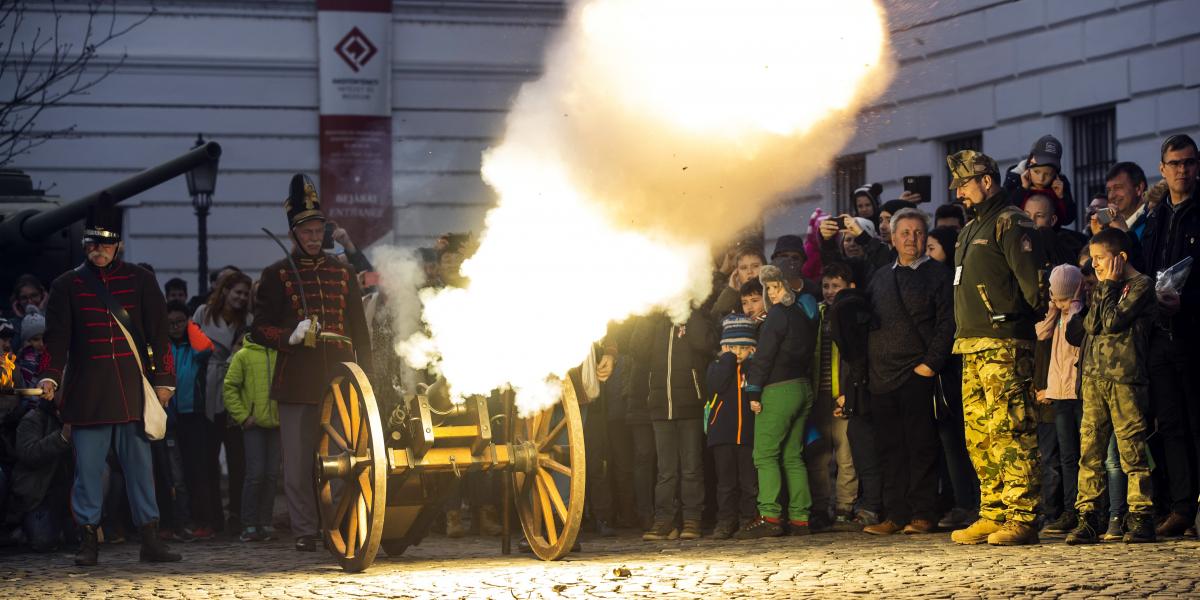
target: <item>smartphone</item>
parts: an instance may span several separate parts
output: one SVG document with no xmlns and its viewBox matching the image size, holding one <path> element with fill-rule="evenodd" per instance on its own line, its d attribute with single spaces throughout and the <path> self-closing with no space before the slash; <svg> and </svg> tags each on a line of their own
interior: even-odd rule
<svg viewBox="0 0 1200 600">
<path fill-rule="evenodd" d="M 838 229 L 842 231 L 849 230 L 849 221 L 851 217 L 847 216 L 837 216 Z"/>
<path fill-rule="evenodd" d="M 333 234 L 336 224 L 328 221 L 326 221 L 324 227 L 325 227 L 322 245 L 322 249 L 330 249 L 334 248 L 334 243 Z"/>
<path fill-rule="evenodd" d="M 915 176 L 905 176 L 903 179 L 903 187 L 904 191 L 920 194 L 921 198 L 920 202 L 928 202 L 932 200 L 931 189 L 931 175 L 917 175 Z"/>
<path fill-rule="evenodd" d="M 1102 225 L 1107 225 L 1111 223 L 1113 219 L 1113 208 L 1102 208 L 1097 210 L 1095 214 L 1097 219 L 1097 222 Z"/>
</svg>

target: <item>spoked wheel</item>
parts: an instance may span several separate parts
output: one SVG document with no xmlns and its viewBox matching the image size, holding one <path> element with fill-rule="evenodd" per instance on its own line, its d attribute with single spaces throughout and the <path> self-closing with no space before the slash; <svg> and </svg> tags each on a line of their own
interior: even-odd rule
<svg viewBox="0 0 1200 600">
<path fill-rule="evenodd" d="M 542 560 L 556 560 L 566 555 L 574 544 L 579 531 L 583 509 L 586 477 L 583 427 L 575 388 L 569 379 L 564 382 L 562 398 L 558 404 L 528 418 L 518 418 L 513 425 L 513 445 L 527 448 L 530 456 L 536 451 L 536 459 L 528 461 L 527 469 L 514 469 L 512 478 L 516 508 L 526 538 L 534 554 Z"/>
<path fill-rule="evenodd" d="M 315 462 L 316 490 L 322 533 L 326 546 L 345 571 L 360 572 L 371 565 L 379 549 L 386 504 L 386 483 L 388 466 L 382 428 L 374 395 L 367 377 L 355 363 L 342 363 L 336 367 L 335 374 L 326 391 L 320 410 L 320 429 Z"/>
</svg>

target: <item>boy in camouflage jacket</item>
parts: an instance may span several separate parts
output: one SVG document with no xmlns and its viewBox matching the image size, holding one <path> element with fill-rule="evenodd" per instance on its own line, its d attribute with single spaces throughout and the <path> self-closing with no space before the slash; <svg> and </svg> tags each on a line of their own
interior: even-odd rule
<svg viewBox="0 0 1200 600">
<path fill-rule="evenodd" d="M 1076 507 L 1080 514 L 1079 524 L 1067 537 L 1067 544 L 1095 543 L 1099 538 L 1099 521 L 1096 513 L 1098 500 L 1104 492 L 1103 464 L 1110 435 L 1115 434 L 1122 470 L 1128 478 L 1127 502 L 1129 511 L 1123 541 L 1127 543 L 1152 542 L 1156 540 L 1152 512 L 1150 468 L 1145 443 L 1147 426 L 1143 416 L 1148 382 L 1146 363 L 1148 335 L 1154 319 L 1156 306 L 1154 281 L 1128 264 L 1130 241 L 1125 232 L 1107 228 L 1091 238 L 1089 250 L 1099 283 L 1092 292 L 1091 307 L 1083 322 L 1087 338 L 1084 345 L 1082 363 L 1083 415 L 1081 429 L 1081 454 Z"/>
</svg>

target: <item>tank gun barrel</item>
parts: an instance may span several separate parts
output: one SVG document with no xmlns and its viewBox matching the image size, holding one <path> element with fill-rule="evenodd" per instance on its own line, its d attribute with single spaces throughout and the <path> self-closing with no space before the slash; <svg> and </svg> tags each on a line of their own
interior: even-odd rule
<svg viewBox="0 0 1200 600">
<path fill-rule="evenodd" d="M 75 222 L 85 218 L 90 207 L 103 200 L 107 200 L 116 203 L 147 190 L 209 162 L 217 162 L 221 154 L 221 146 L 215 142 L 207 142 L 171 160 L 148 169 L 105 188 L 54 209 L 42 212 L 29 211 L 4 220 L 0 225 L 0 249 L 18 249 L 31 246 Z"/>
</svg>

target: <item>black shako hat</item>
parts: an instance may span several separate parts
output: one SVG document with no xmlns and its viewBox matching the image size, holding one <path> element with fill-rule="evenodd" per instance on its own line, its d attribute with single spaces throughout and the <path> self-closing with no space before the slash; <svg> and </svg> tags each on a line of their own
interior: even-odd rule
<svg viewBox="0 0 1200 600">
<path fill-rule="evenodd" d="M 85 222 L 83 236 L 83 241 L 88 243 L 107 244 L 115 244 L 121 242 L 122 222 L 122 214 L 113 201 L 103 198 L 90 207 Z"/>
<path fill-rule="evenodd" d="M 325 217 L 321 210 L 320 202 L 316 186 L 309 177 L 303 174 L 295 174 L 291 179 L 288 196 L 284 203 L 290 229 L 311 220 L 318 219 L 324 221 Z"/>
</svg>

